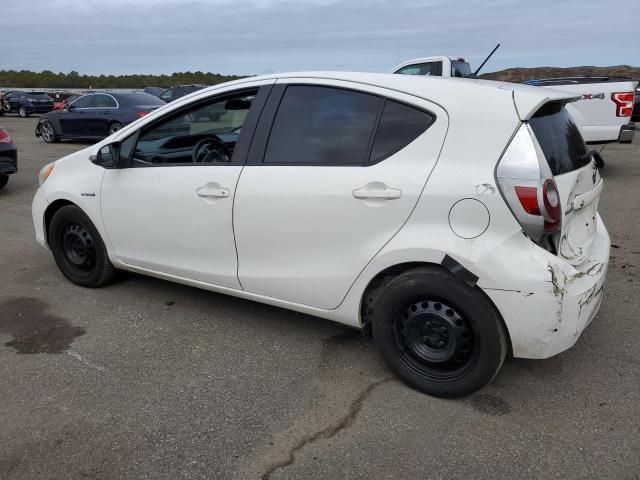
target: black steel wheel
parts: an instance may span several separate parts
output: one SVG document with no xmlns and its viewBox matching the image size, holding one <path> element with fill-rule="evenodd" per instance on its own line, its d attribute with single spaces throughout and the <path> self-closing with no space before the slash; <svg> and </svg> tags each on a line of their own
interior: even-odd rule
<svg viewBox="0 0 640 480">
<path fill-rule="evenodd" d="M 508 351 L 506 333 L 497 310 L 478 288 L 469 286 L 446 270 L 433 266 L 413 269 L 386 281 L 367 306 L 375 342 L 388 365 L 401 379 L 414 388 L 434 396 L 455 397 L 467 395 L 480 389 L 492 380 L 501 367 Z"/>
<path fill-rule="evenodd" d="M 95 267 L 96 259 L 96 255 L 95 242 L 90 233 L 85 227 L 78 223 L 74 222 L 67 222 L 61 232 L 62 237 L 61 241 L 65 258 L 73 267 L 83 272 L 89 272 Z"/>
<path fill-rule="evenodd" d="M 418 375 L 437 380 L 452 380 L 464 375 L 465 371 L 472 367 L 479 351 L 472 325 L 452 307 L 440 299 L 430 296 L 412 300 L 394 316 L 394 335 L 400 357 L 404 363 Z"/>
<path fill-rule="evenodd" d="M 107 283 L 114 277 L 115 269 L 108 258 L 108 254 L 99 233 L 89 218 L 81 209 L 74 205 L 68 205 L 60 209 L 53 215 L 48 230 L 49 243 L 55 260 L 62 273 L 72 282 L 85 287 L 97 287 Z"/>
</svg>

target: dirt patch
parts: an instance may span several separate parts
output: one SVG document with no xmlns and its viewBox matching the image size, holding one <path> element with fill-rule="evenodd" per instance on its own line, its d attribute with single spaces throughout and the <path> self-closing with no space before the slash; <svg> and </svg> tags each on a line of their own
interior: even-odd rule
<svg viewBox="0 0 640 480">
<path fill-rule="evenodd" d="M 12 335 L 13 339 L 5 343 L 5 346 L 12 347 L 20 354 L 35 354 L 39 353 L 58 354 L 68 350 L 75 339 L 86 333 L 84 328 L 72 325 L 67 319 L 48 313 L 49 305 L 40 299 L 28 297 L 21 297 L 8 300 L 0 304 L 0 334 Z"/>
</svg>

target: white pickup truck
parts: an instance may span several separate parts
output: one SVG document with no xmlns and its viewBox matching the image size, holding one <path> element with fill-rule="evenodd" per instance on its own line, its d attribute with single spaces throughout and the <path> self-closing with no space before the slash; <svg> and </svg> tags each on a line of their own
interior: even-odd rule
<svg viewBox="0 0 640 480">
<path fill-rule="evenodd" d="M 587 143 L 600 143 L 616 141 L 623 143 L 631 143 L 635 132 L 635 125 L 630 121 L 634 105 L 634 91 L 639 83 L 628 77 L 573 77 L 537 80 L 531 80 L 523 83 L 575 94 L 576 100 L 566 106 L 579 129 Z M 473 76 L 469 63 L 460 57 L 435 56 L 409 60 L 393 68 L 390 73 L 452 77 L 460 77 Z"/>
</svg>

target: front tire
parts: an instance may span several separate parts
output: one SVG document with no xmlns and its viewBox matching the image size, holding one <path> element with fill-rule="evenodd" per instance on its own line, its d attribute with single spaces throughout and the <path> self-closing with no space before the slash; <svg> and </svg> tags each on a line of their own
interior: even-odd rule
<svg viewBox="0 0 640 480">
<path fill-rule="evenodd" d="M 41 123 L 40 128 L 40 133 L 43 139 L 47 143 L 58 143 L 60 140 L 55 130 L 55 128 L 51 122 L 46 120 Z"/>
<path fill-rule="evenodd" d="M 20 117 L 25 118 L 29 116 L 29 113 L 24 106 L 20 106 L 18 110 L 18 113 Z"/>
<path fill-rule="evenodd" d="M 422 392 L 439 397 L 458 397 L 470 394 L 482 388 L 494 378 L 502 366 L 508 350 L 506 333 L 498 313 L 488 299 L 476 288 L 470 287 L 449 272 L 438 267 L 418 267 L 383 283 L 369 308 L 374 339 L 386 363 L 405 383 Z"/>
<path fill-rule="evenodd" d="M 4 188 L 7 184 L 9 179 L 9 176 L 8 175 L 0 174 L 0 189 Z"/>
<path fill-rule="evenodd" d="M 62 208 L 55 213 L 51 221 L 49 231 L 49 242 L 55 261 L 62 272 L 71 282 L 84 287 L 95 288 L 106 284 L 114 277 L 116 270 L 109 260 L 106 248 L 99 233 L 87 215 L 78 206 L 70 205 Z"/>
</svg>

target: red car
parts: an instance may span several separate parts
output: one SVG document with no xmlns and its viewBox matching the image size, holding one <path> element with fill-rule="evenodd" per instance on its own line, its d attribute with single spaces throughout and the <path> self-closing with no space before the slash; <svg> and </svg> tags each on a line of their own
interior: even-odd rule
<svg viewBox="0 0 640 480">
<path fill-rule="evenodd" d="M 53 110 L 61 110 L 65 109 L 68 105 L 82 96 L 84 94 L 71 94 L 65 97 L 62 96 L 65 94 L 56 94 L 56 98 L 54 99 Z"/>
</svg>

